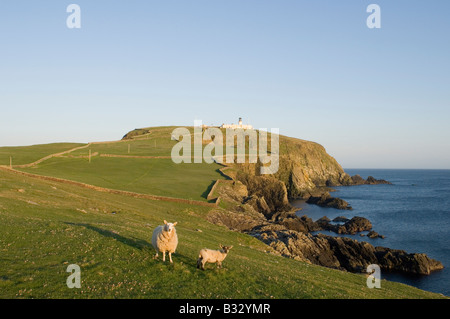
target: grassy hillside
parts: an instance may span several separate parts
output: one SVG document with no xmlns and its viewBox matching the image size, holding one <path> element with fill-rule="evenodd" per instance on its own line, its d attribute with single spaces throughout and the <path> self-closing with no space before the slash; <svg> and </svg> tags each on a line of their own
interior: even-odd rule
<svg viewBox="0 0 450 319">
<path fill-rule="evenodd" d="M 61 152 L 81 146 L 86 145 L 79 143 L 54 143 L 48 144 L 14 147 L 0 147 L 0 165 L 10 165 L 10 157 L 12 156 L 13 165 L 19 165 L 31 163 L 36 161 L 48 155 Z"/>
<path fill-rule="evenodd" d="M 86 158 L 53 158 L 44 162 L 33 168 L 20 169 L 24 171 L 42 175 L 51 176 L 77 181 L 103 187 L 140 193 L 206 201 L 206 196 L 213 183 L 218 179 L 224 178 L 217 170 L 221 167 L 216 164 L 209 165 L 205 163 L 199 164 L 174 164 L 171 159 L 114 158 L 102 157 L 94 157 L 90 164 Z"/>
<path fill-rule="evenodd" d="M 88 147 L 77 150 L 65 155 L 49 159 L 35 166 L 18 169 L 31 173 L 68 179 L 103 187 L 149 194 L 200 200 L 205 200 L 207 194 L 215 180 L 223 178 L 218 170 L 221 166 L 214 164 L 174 164 L 171 158 L 171 150 L 178 141 L 171 140 L 171 134 L 175 127 L 156 127 L 152 128 L 137 129 L 128 133 L 125 139 L 120 141 L 92 143 Z M 280 136 L 280 167 L 276 176 L 286 184 L 288 191 L 291 195 L 298 195 L 302 190 L 314 188 L 314 184 L 323 184 L 332 175 L 337 181 L 343 172 L 338 163 L 319 144 L 303 140 Z M 246 140 L 245 152 L 248 153 L 248 140 Z M 251 170 L 256 168 L 256 164 L 250 164 Z M 190 126 L 189 130 L 194 134 L 194 128 Z M 227 132 L 222 130 L 224 140 Z M 203 141 L 204 146 L 212 141 Z M 90 163 L 88 158 L 89 154 L 92 154 Z M 270 133 L 268 139 L 270 149 Z M 190 149 L 193 153 L 194 144 Z M 237 154 L 237 144 L 234 150 Z M 224 147 L 223 154 L 227 152 Z"/>
<path fill-rule="evenodd" d="M 23 171 L 46 176 L 50 176 L 77 181 L 102 187 L 140 193 L 205 201 L 208 193 L 215 181 L 224 178 L 219 171 L 220 165 L 203 163 L 199 164 L 175 164 L 170 157 L 172 147 L 178 142 L 170 141 L 170 135 L 174 127 L 153 128 L 150 134 L 133 140 L 98 143 L 93 143 L 87 148 L 80 149 L 59 157 L 54 157 L 32 167 L 19 169 Z M 124 157 L 104 157 L 108 155 Z M 89 161 L 89 152 L 93 155 Z"/>
<path fill-rule="evenodd" d="M 383 281 L 381 289 L 367 289 L 365 276 L 328 269 L 273 255 L 267 252 L 269 248 L 256 239 L 207 222 L 204 217 L 208 214 L 208 208 L 167 202 L 146 200 L 112 194 L 96 192 L 70 185 L 22 176 L 0 169 L 0 298 L 217 298 L 432 298 L 440 296 L 401 284 Z M 164 220 L 178 221 L 179 246 L 172 265 L 152 258 L 153 253 L 150 242 L 151 230 Z M 196 269 L 196 260 L 199 249 L 205 247 L 215 248 L 220 244 L 235 245 L 224 263 L 225 268 L 219 270 L 210 265 L 205 272 Z M 68 264 L 78 264 L 81 268 L 81 289 L 69 289 L 66 285 Z"/>
<path fill-rule="evenodd" d="M 0 298 L 270 298 L 437 298 L 441 296 L 401 284 L 383 281 L 381 289 L 367 289 L 365 276 L 325 268 L 270 254 L 271 248 L 254 238 L 208 222 L 206 218 L 214 210 L 222 210 L 226 205 L 213 208 L 182 203 L 140 199 L 119 194 L 104 193 L 70 184 L 40 179 L 0 168 Z M 26 172 L 63 178 L 100 186 L 143 193 L 206 201 L 206 196 L 215 180 L 225 178 L 218 172 L 219 164 L 174 164 L 167 156 L 175 142 L 168 140 L 172 127 L 153 129 L 130 140 L 107 143 L 96 143 L 59 157 L 52 157 L 32 167 L 18 169 Z M 164 220 L 178 223 L 179 245 L 172 264 L 152 259 L 154 251 L 150 243 L 152 230 Z M 205 272 L 196 269 L 196 261 L 200 248 L 218 248 L 220 243 L 234 246 L 224 263 L 225 268 L 219 270 L 210 264 Z M 69 145 L 52 145 L 8 149 L 4 156 L 11 156 L 22 159 L 21 165 L 80 144 Z M 69 289 L 66 285 L 68 264 L 78 264 L 81 268 L 82 289 Z M 105 158 L 104 154 L 124 156 Z M 92 156 L 90 163 L 88 157 L 90 148 Z"/>
<path fill-rule="evenodd" d="M 102 154 L 128 155 L 135 156 L 170 156 L 172 147 L 178 142 L 171 140 L 171 132 L 177 127 L 156 127 L 154 128 L 148 128 L 144 130 L 146 131 L 150 130 L 150 133 L 134 136 L 132 139 L 113 142 L 93 143 L 90 147 L 92 153 L 98 152 Z M 73 152 L 72 155 L 88 155 L 88 149 Z"/>
</svg>

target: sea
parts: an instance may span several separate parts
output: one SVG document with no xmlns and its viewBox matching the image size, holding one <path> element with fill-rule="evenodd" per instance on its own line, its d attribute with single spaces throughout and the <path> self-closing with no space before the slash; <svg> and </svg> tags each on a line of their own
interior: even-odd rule
<svg viewBox="0 0 450 319">
<path fill-rule="evenodd" d="M 445 269 L 426 275 L 409 275 L 382 271 L 381 275 L 382 279 L 404 283 L 421 289 L 450 296 L 450 170 L 421 170 L 399 169 L 344 169 L 351 176 L 358 174 L 365 178 L 369 176 L 389 181 L 394 185 L 367 185 L 334 187 L 335 191 L 331 195 L 345 200 L 352 206 L 353 210 L 340 210 L 332 208 L 326 208 L 308 204 L 300 200 L 291 202 L 296 207 L 303 208 L 296 214 L 300 216 L 306 215 L 314 220 L 326 216 L 332 220 L 339 215 L 349 218 L 356 216 L 365 217 L 371 221 L 373 230 L 386 237 L 373 239 L 356 235 L 340 235 L 330 232 L 321 232 L 329 235 L 350 237 L 360 241 L 366 241 L 375 246 L 380 246 L 404 250 L 409 253 L 425 253 L 431 258 L 441 261 Z"/>
</svg>

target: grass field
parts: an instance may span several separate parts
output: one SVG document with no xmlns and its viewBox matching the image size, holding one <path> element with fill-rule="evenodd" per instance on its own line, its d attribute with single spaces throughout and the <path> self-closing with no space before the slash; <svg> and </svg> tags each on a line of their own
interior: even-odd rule
<svg viewBox="0 0 450 319">
<path fill-rule="evenodd" d="M 224 227 L 211 224 L 204 218 L 208 213 L 209 208 L 157 201 L 138 199 L 119 195 L 96 192 L 75 186 L 18 175 L 12 172 L 0 170 L 0 298 L 433 298 L 441 296 L 404 285 L 383 280 L 381 289 L 367 289 L 365 276 L 320 267 L 270 254 L 266 245 L 250 236 L 230 231 Z M 153 228 L 165 220 L 178 222 L 179 245 L 172 264 L 152 259 L 154 252 L 150 244 L 150 237 Z M 216 269 L 210 264 L 205 271 L 196 270 L 196 260 L 199 249 L 205 247 L 216 248 L 220 243 L 234 246 L 224 263 L 224 269 Z M 78 264 L 81 269 L 81 289 L 66 287 L 66 280 L 69 275 L 66 271 L 68 264 Z"/>
</svg>

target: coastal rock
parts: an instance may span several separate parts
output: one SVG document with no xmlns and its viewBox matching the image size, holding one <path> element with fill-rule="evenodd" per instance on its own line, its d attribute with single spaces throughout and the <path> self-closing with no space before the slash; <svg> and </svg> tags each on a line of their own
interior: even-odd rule
<svg viewBox="0 0 450 319">
<path fill-rule="evenodd" d="M 249 213 L 249 211 L 237 212 L 221 210 L 217 209 L 212 209 L 208 214 L 206 218 L 211 223 L 225 226 L 232 230 L 240 232 L 246 232 L 251 230 L 258 226 L 268 224 L 265 219 L 262 215 L 260 216 L 256 213 Z"/>
<path fill-rule="evenodd" d="M 367 231 L 372 229 L 372 225 L 370 221 L 367 219 L 363 217 L 355 216 L 344 224 L 345 225 L 339 226 L 339 227 L 337 232 L 341 234 L 343 233 L 348 234 L 355 234 L 358 232 Z"/>
<path fill-rule="evenodd" d="M 375 253 L 377 257 L 378 262 L 381 268 L 393 271 L 400 271 L 414 274 L 427 275 L 434 271 L 443 269 L 444 267 L 442 263 L 436 260 L 430 258 L 426 255 L 421 253 L 413 253 L 409 254 L 402 250 L 396 250 L 383 247 L 376 247 Z"/>
<path fill-rule="evenodd" d="M 376 247 L 366 242 L 359 242 L 353 239 L 342 237 L 334 237 L 321 234 L 316 235 L 279 228 L 274 230 L 269 227 L 252 233 L 252 235 L 266 243 L 286 257 L 294 258 L 327 267 L 354 272 L 364 272 L 368 265 L 373 264 L 378 264 L 381 269 L 416 274 L 427 275 L 432 272 L 443 268 L 442 263 L 428 257 L 424 254 L 409 254 L 404 251 L 391 249 L 383 247 Z"/>
<path fill-rule="evenodd" d="M 344 237 L 336 237 L 321 235 L 322 238 L 327 240 L 329 244 L 331 249 L 336 256 L 340 263 L 340 267 L 348 271 L 353 272 L 363 272 L 364 268 L 365 270 L 369 264 L 377 263 L 377 259 L 374 253 L 374 247 L 368 243 L 364 242 L 359 242 L 353 239 L 348 238 Z"/>
<path fill-rule="evenodd" d="M 353 185 L 368 185 L 387 184 L 392 184 L 392 183 L 382 179 L 376 179 L 370 175 L 366 180 L 359 175 L 357 174 L 358 175 L 351 176 L 352 184 Z"/>
<path fill-rule="evenodd" d="M 339 198 L 335 198 L 331 196 L 328 192 L 326 192 L 320 196 L 311 196 L 305 201 L 309 204 L 315 204 L 322 207 L 330 207 L 343 210 L 350 210 L 353 208 L 346 201 Z"/>
<path fill-rule="evenodd" d="M 247 188 L 249 196 L 254 196 L 260 199 L 256 204 L 260 206 L 264 206 L 264 212 L 269 219 L 271 213 L 283 211 L 290 211 L 294 208 L 290 204 L 288 198 L 288 193 L 285 184 L 281 181 L 272 176 L 257 176 L 242 172 L 239 172 L 237 176 L 238 180 Z"/>
<path fill-rule="evenodd" d="M 339 234 L 355 234 L 364 231 L 368 231 L 372 229 L 372 225 L 370 221 L 364 217 L 360 217 L 356 216 L 349 220 L 345 219 L 348 220 L 343 224 L 334 224 L 330 223 L 330 219 L 325 216 L 316 221 L 317 225 L 323 230 L 332 231 Z"/>
<path fill-rule="evenodd" d="M 362 217 L 354 217 L 342 225 L 331 225 L 327 216 L 316 222 L 305 216 L 298 217 L 291 213 L 287 212 L 274 215 L 276 221 L 268 221 L 264 215 L 252 210 L 250 206 L 244 205 L 250 207 L 241 211 L 230 211 L 217 208 L 208 213 L 207 219 L 216 224 L 224 225 L 233 230 L 249 234 L 259 239 L 283 256 L 300 260 L 327 267 L 354 272 L 363 272 L 369 264 L 378 264 L 382 269 L 417 274 L 429 274 L 433 271 L 444 268 L 442 263 L 428 257 L 424 254 L 409 254 L 400 250 L 395 250 L 383 247 L 376 247 L 366 242 L 359 242 L 353 239 L 342 237 L 335 237 L 321 234 L 313 235 L 309 232 L 319 229 L 324 226 L 344 227 L 343 231 L 352 233 L 367 230 L 372 226 L 369 220 Z"/>
<path fill-rule="evenodd" d="M 385 238 L 384 236 L 379 234 L 376 232 L 372 230 L 373 231 L 371 231 L 367 234 L 367 238 L 368 237 L 373 239 L 374 238 Z"/>
<path fill-rule="evenodd" d="M 370 177 L 366 180 L 358 175 L 352 177 L 346 173 L 338 162 L 326 152 L 324 147 L 316 143 L 279 135 L 279 141 L 280 145 L 279 168 L 277 172 L 269 177 L 260 175 L 261 163 L 241 163 L 232 165 L 238 170 L 237 179 L 247 186 L 250 195 L 263 196 L 271 211 L 280 210 L 287 211 L 289 203 L 284 198 L 301 198 L 307 200 L 309 204 L 315 204 L 324 207 L 331 207 L 344 210 L 352 210 L 351 206 L 344 200 L 330 196 L 330 187 L 370 184 L 389 184 L 389 182 Z M 286 197 L 284 197 L 284 190 L 274 184 L 274 180 L 282 183 L 286 192 Z"/>
<path fill-rule="evenodd" d="M 268 230 L 261 230 L 263 231 L 250 233 L 255 237 L 261 240 L 276 250 L 280 252 L 283 256 L 292 258 L 297 257 L 297 259 L 311 263 L 321 265 L 325 265 L 332 268 L 339 268 L 340 263 L 331 251 L 327 241 L 313 240 L 313 236 L 309 234 L 285 229 L 280 229 L 276 231 Z"/>
<path fill-rule="evenodd" d="M 366 184 L 371 185 L 381 184 L 385 184 L 392 185 L 392 183 L 388 181 L 381 179 L 377 179 L 373 178 L 375 177 L 369 176 L 366 181 Z"/>
<path fill-rule="evenodd" d="M 324 216 L 322 217 L 316 221 L 317 225 L 319 226 L 321 230 L 328 230 L 328 229 L 330 226 L 330 219 L 326 216 Z"/>
<path fill-rule="evenodd" d="M 333 222 L 347 222 L 349 219 L 346 217 L 343 216 L 339 216 L 335 218 L 334 217 Z"/>
<path fill-rule="evenodd" d="M 267 215 L 271 213 L 270 207 L 268 206 L 266 201 L 265 201 L 264 197 L 258 197 L 253 195 L 244 199 L 243 203 L 251 205 L 254 209 L 260 212 L 265 215 Z"/>
<path fill-rule="evenodd" d="M 321 230 L 321 228 L 316 222 L 312 221 L 312 219 L 306 216 L 299 217 L 294 214 L 296 213 L 293 213 L 289 215 L 278 219 L 278 222 L 286 227 L 287 229 L 305 233 L 309 233 L 309 232 Z"/>
<path fill-rule="evenodd" d="M 304 215 L 299 218 L 305 225 L 308 230 L 308 232 L 316 231 L 320 230 L 320 229 L 319 225 L 310 218 L 308 216 Z"/>
<path fill-rule="evenodd" d="M 361 185 L 365 184 L 366 181 L 358 174 L 357 175 L 351 176 L 352 184 L 355 185 Z"/>
</svg>

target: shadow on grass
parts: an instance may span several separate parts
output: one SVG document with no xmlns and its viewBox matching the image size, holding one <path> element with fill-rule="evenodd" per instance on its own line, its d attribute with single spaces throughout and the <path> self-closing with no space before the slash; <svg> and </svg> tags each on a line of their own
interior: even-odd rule
<svg viewBox="0 0 450 319">
<path fill-rule="evenodd" d="M 110 230 L 99 228 L 99 227 L 84 223 L 76 223 L 66 222 L 66 224 L 73 226 L 84 227 L 90 230 L 92 230 L 105 237 L 112 238 L 118 241 L 131 247 L 136 248 L 143 252 L 144 254 L 148 254 L 154 265 L 159 263 L 173 270 L 179 267 L 180 263 L 195 270 L 197 264 L 197 260 L 195 256 L 189 256 L 176 252 L 172 254 L 173 264 L 170 263 L 168 253 L 166 253 L 166 260 L 164 263 L 162 260 L 162 254 L 160 251 L 157 259 L 152 259 L 156 252 L 150 242 L 134 237 L 132 238 L 125 237 L 114 232 Z"/>
<path fill-rule="evenodd" d="M 105 237 L 113 238 L 118 241 L 122 243 L 137 249 L 142 250 L 147 250 L 152 248 L 151 244 L 144 240 L 135 237 L 131 238 L 128 238 L 118 234 L 112 231 L 100 228 L 89 224 L 81 223 L 74 223 L 66 222 L 66 224 L 73 226 L 81 226 L 94 231 Z"/>
<path fill-rule="evenodd" d="M 209 186 L 207 188 L 202 194 L 201 197 L 207 199 L 208 195 L 210 192 L 212 188 L 216 182 L 216 180 L 213 180 Z"/>
<path fill-rule="evenodd" d="M 174 270 L 180 267 L 180 266 L 189 268 L 189 270 L 193 270 L 196 268 L 197 260 L 186 255 L 176 252 L 172 254 L 173 263 L 170 263 L 168 253 L 166 253 L 166 260 L 164 263 L 162 260 L 162 253 L 159 253 L 159 255 L 157 259 L 153 259 L 155 252 L 154 250 L 151 250 L 152 257 L 153 261 L 155 264 L 159 264 L 168 268 L 169 269 Z"/>
</svg>

